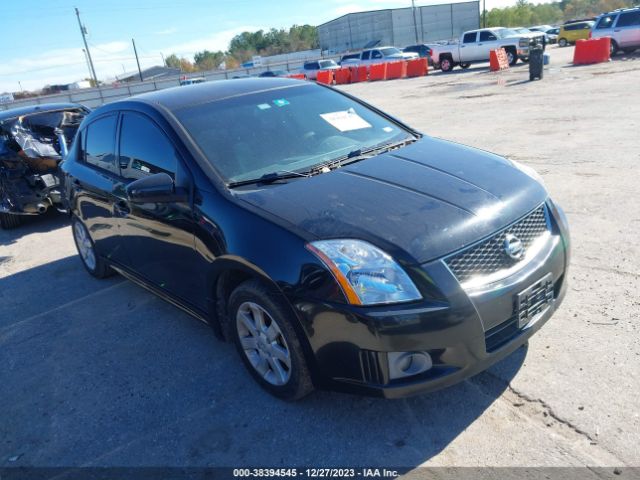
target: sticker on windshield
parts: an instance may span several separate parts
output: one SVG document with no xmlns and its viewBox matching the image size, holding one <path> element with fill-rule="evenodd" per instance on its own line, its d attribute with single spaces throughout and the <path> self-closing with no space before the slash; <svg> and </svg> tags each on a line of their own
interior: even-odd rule
<svg viewBox="0 0 640 480">
<path fill-rule="evenodd" d="M 259 110 L 264 110 L 272 108 L 271 107 L 268 103 L 265 103 L 257 105 L 257 108 L 261 109 Z"/>
<path fill-rule="evenodd" d="M 273 104 L 278 107 L 281 107 L 289 104 L 290 103 L 288 100 L 284 99 L 275 99 L 277 100 L 273 100 Z"/>
<path fill-rule="evenodd" d="M 321 118 L 340 131 L 343 132 L 367 128 L 371 128 L 371 124 L 370 124 L 355 112 L 353 108 L 348 109 L 350 110 L 320 114 Z"/>
</svg>

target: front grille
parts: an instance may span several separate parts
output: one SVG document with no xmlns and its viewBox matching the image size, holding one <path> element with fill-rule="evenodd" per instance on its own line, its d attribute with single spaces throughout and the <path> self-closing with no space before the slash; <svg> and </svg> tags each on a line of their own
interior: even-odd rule
<svg viewBox="0 0 640 480">
<path fill-rule="evenodd" d="M 485 240 L 467 249 L 450 256 L 445 261 L 450 269 L 460 282 L 464 282 L 474 277 L 486 276 L 511 267 L 516 263 L 505 252 L 503 245 L 507 234 L 511 234 L 515 236 L 521 241 L 525 251 L 532 245 L 535 240 L 548 231 L 548 227 L 545 208 L 543 204 L 538 208 L 523 218 Z"/>
</svg>

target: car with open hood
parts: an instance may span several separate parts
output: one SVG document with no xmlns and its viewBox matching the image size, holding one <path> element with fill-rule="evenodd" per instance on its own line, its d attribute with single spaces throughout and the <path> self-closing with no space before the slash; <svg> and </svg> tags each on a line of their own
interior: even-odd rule
<svg viewBox="0 0 640 480">
<path fill-rule="evenodd" d="M 389 397 L 400 397 L 449 386 L 481 371 L 523 345 L 555 313 L 566 291 L 571 242 L 565 217 L 533 169 L 494 154 L 424 135 L 380 110 L 331 87 L 290 79 L 273 78 L 223 81 L 149 93 L 105 105 L 85 119 L 63 165 L 72 229 L 82 264 L 92 276 L 103 277 L 117 271 L 213 327 L 218 336 L 234 343 L 249 373 L 270 393 L 286 399 L 299 399 L 315 387 Z"/>
<path fill-rule="evenodd" d="M 0 111 L 0 226 L 6 229 L 18 226 L 23 216 L 44 214 L 51 207 L 62 209 L 60 179 L 58 167 L 83 118 L 90 112 L 83 105 L 68 103 L 51 103 Z"/>
</svg>

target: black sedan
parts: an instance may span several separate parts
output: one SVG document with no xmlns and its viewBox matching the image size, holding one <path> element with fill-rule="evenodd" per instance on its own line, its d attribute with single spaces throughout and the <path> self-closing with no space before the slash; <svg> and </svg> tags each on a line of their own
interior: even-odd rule
<svg viewBox="0 0 640 480">
<path fill-rule="evenodd" d="M 101 107 L 84 120 L 63 169 L 74 238 L 84 266 L 96 278 L 119 272 L 210 325 L 221 338 L 234 342 L 248 370 L 263 387 L 280 398 L 298 399 L 317 387 L 395 398 L 445 387 L 479 372 L 517 349 L 551 317 L 566 292 L 570 239 L 565 217 L 532 169 L 490 153 L 425 136 L 364 102 L 326 86 L 288 79 L 249 79 L 215 82 L 145 94 Z"/>
</svg>

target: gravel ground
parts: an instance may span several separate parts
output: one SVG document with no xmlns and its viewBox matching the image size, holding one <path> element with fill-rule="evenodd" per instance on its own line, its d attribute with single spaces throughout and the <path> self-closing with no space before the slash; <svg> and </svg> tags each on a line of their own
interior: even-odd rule
<svg viewBox="0 0 640 480">
<path fill-rule="evenodd" d="M 640 192 L 640 152 L 638 148 L 640 57 L 617 58 L 611 63 L 578 67 L 569 66 L 573 48 L 550 48 L 551 64 L 542 81 L 529 82 L 526 65 L 495 75 L 484 66 L 421 78 L 340 87 L 395 115 L 428 134 L 487 149 L 533 166 L 542 174 L 552 196 L 565 208 L 572 227 L 573 251 L 569 293 L 559 313 L 523 348 L 482 374 L 447 390 L 405 400 L 391 401 L 320 392 L 296 404 L 281 403 L 261 391 L 246 373 L 231 346 L 218 342 L 208 327 L 118 276 L 105 281 L 94 280 L 81 268 L 65 218 L 55 214 L 32 220 L 16 231 L 0 231 L 0 466 L 282 466 L 301 465 L 420 466 L 640 466 L 640 294 Z"/>
</svg>

